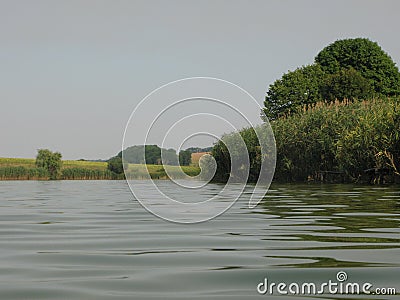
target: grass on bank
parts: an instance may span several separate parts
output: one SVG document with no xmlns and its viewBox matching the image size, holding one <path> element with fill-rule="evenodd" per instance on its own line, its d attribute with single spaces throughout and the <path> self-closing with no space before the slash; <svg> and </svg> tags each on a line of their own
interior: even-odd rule
<svg viewBox="0 0 400 300">
<path fill-rule="evenodd" d="M 63 163 L 61 179 L 68 180 L 101 180 L 124 179 L 123 174 L 116 174 L 108 170 L 106 162 L 79 161 L 65 160 Z M 35 159 L 17 158 L 0 158 L 0 180 L 49 180 L 49 173 L 44 169 L 35 167 Z M 127 175 L 129 179 L 143 179 L 147 178 L 145 173 L 147 168 L 152 179 L 168 179 L 167 174 L 161 165 L 129 164 Z M 191 176 L 196 176 L 200 171 L 199 167 L 187 166 L 182 166 L 182 171 Z M 180 166 L 170 166 L 172 177 L 178 179 L 182 176 L 179 171 Z"/>
<path fill-rule="evenodd" d="M 400 162 L 400 98 L 384 98 L 363 101 L 347 102 L 319 103 L 312 108 L 306 109 L 301 113 L 277 120 L 271 123 L 276 138 L 278 159 L 275 178 L 286 181 L 325 180 L 327 174 L 331 177 L 336 173 L 342 182 L 391 182 L 399 180 Z"/>
<path fill-rule="evenodd" d="M 327 103 L 319 103 L 294 114 L 289 114 L 270 122 L 276 143 L 276 151 L 277 157 L 274 175 L 274 181 L 283 182 L 302 182 L 313 181 L 350 183 L 355 182 L 364 183 L 400 183 L 400 98 L 383 98 L 356 102 L 347 101 Z M 257 181 L 261 164 L 261 153 L 257 137 L 253 128 L 246 128 L 237 133 L 228 134 L 222 139 L 244 139 L 250 158 L 249 182 Z M 217 162 L 218 168 L 214 180 L 223 182 L 227 180 L 231 171 L 230 158 L 227 148 L 221 141 L 214 146 L 212 153 Z M 256 128 L 260 134 L 266 134 L 268 130 L 261 126 Z M 232 171 L 240 176 L 242 169 Z"/>
</svg>

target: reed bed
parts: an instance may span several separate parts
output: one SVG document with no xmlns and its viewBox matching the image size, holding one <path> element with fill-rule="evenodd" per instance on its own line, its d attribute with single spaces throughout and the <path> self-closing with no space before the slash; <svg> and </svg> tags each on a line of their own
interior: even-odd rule
<svg viewBox="0 0 400 300">
<path fill-rule="evenodd" d="M 353 102 L 346 101 L 329 103 L 322 102 L 310 107 L 305 107 L 301 112 L 285 116 L 271 122 L 275 137 L 277 150 L 277 161 L 274 180 L 284 182 L 322 181 L 327 182 L 368 182 L 373 183 L 400 182 L 400 98 L 384 98 Z M 249 181 L 256 181 L 261 158 L 259 149 L 257 149 L 258 142 L 252 128 L 248 128 L 239 132 L 248 147 L 251 164 Z M 212 155 L 216 158 L 218 166 L 215 180 L 226 180 L 229 173 L 230 163 L 226 147 L 220 142 L 214 146 Z"/>
</svg>

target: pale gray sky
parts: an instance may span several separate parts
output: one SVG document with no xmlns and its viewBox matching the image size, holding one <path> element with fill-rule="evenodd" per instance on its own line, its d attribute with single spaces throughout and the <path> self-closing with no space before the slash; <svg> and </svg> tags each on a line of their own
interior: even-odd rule
<svg viewBox="0 0 400 300">
<path fill-rule="evenodd" d="M 396 63 L 400 63 L 400 41 L 398 37 L 400 1 L 320 1 L 282 1 L 93 1 L 24 1 L 0 1 L 0 157 L 34 157 L 38 148 L 44 147 L 60 151 L 66 159 L 91 158 L 108 158 L 120 150 L 125 125 L 135 105 L 152 90 L 170 81 L 193 76 L 209 76 L 228 80 L 246 89 L 261 103 L 269 84 L 289 70 L 312 62 L 316 54 L 324 47 L 337 39 L 352 37 L 367 37 L 379 43 L 392 57 Z M 253 121 L 259 122 L 256 114 Z"/>
</svg>

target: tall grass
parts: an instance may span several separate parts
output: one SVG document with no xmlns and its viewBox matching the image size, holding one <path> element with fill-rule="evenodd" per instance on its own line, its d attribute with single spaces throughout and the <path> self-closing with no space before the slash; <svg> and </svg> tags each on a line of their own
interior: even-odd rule
<svg viewBox="0 0 400 300">
<path fill-rule="evenodd" d="M 22 166 L 1 166 L 0 169 L 0 180 L 48 180 L 50 176 L 47 170 L 43 168 L 29 168 Z"/>
<path fill-rule="evenodd" d="M 275 137 L 277 150 L 277 162 L 274 180 L 287 182 L 316 180 L 321 181 L 346 182 L 387 182 L 400 181 L 400 99 L 376 99 L 351 103 L 346 101 L 329 103 L 319 103 L 310 108 L 304 108 L 302 112 L 280 118 L 271 122 Z M 251 165 L 250 174 L 255 174 L 254 170 L 260 166 L 260 157 L 253 129 L 243 129 L 240 133 L 249 149 Z M 213 154 L 218 163 L 217 175 L 229 173 L 229 155 L 224 154 L 224 146 L 219 142 L 213 149 Z M 255 181 L 253 176 L 249 181 Z"/>
<path fill-rule="evenodd" d="M 93 169 L 81 168 L 71 167 L 69 168 L 63 169 L 62 172 L 61 179 L 66 180 L 106 180 L 123 179 L 122 173 L 122 175 L 116 174 L 106 169 L 102 170 L 98 169 Z"/>
<path fill-rule="evenodd" d="M 320 103 L 309 109 L 304 109 L 302 113 L 276 120 L 271 124 L 274 131 L 277 147 L 278 158 L 275 179 L 287 181 L 328 180 L 327 176 L 338 177 L 343 181 L 390 181 L 399 175 L 400 163 L 400 99 L 375 99 L 373 100 L 350 103 L 346 102 L 335 102 L 330 104 Z"/>
</svg>

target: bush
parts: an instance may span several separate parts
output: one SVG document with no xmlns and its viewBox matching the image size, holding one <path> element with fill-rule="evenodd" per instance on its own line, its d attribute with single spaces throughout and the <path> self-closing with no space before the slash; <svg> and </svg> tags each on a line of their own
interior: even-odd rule
<svg viewBox="0 0 400 300">
<path fill-rule="evenodd" d="M 121 174 L 124 173 L 124 168 L 122 158 L 118 156 L 112 158 L 108 161 L 107 168 L 108 170 L 112 172 L 117 174 Z"/>
<path fill-rule="evenodd" d="M 62 156 L 61 153 L 57 152 L 51 152 L 50 150 L 46 149 L 39 149 L 38 152 L 36 159 L 36 167 L 41 168 L 43 168 L 47 170 L 50 176 L 50 179 L 59 179 L 59 178 L 61 174 L 62 160 L 61 161 Z"/>
</svg>

